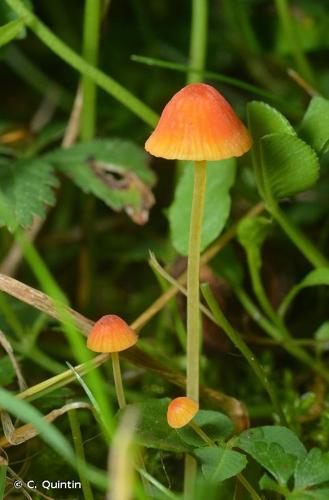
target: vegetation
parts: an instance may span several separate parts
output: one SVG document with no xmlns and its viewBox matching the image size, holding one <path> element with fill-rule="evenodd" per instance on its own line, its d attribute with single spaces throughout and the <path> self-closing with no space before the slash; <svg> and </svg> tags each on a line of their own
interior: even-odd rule
<svg viewBox="0 0 329 500">
<path fill-rule="evenodd" d="M 329 496 L 329 402 L 328 393 L 329 291 L 329 124 L 328 15 L 326 0 L 237 0 L 165 2 L 90 0 L 79 2 L 28 0 L 1 0 L 0 7 L 1 108 L 0 139 L 0 402 L 2 431 L 0 437 L 0 498 L 143 499 L 250 499 L 326 500 Z M 156 126 L 163 106 L 186 84 L 209 83 L 222 94 L 248 128 L 253 141 L 252 149 L 241 157 L 198 162 L 207 178 L 201 235 L 195 223 L 194 233 L 200 241 L 200 361 L 198 365 L 198 314 L 198 248 L 189 239 L 194 177 L 192 163 L 152 157 L 145 152 L 144 143 Z M 131 338 L 119 348 L 114 336 L 106 343 L 114 349 L 99 349 L 101 330 L 94 329 L 96 354 L 87 348 L 86 339 L 95 323 L 106 314 Z M 193 254 L 193 284 L 187 284 L 187 260 Z M 192 329 L 194 358 L 186 356 Z M 198 216 L 202 215 L 203 196 L 201 192 Z"/>
</svg>

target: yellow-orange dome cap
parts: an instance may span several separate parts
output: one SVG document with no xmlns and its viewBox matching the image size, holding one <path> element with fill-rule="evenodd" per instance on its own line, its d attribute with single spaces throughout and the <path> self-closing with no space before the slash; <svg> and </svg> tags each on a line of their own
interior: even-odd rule
<svg viewBox="0 0 329 500">
<path fill-rule="evenodd" d="M 230 105 L 220 93 L 210 85 L 199 83 L 188 85 L 175 94 L 165 107 L 155 129 L 145 144 L 145 150 L 155 156 L 170 159 L 202 161 L 218 160 L 241 156 L 251 148 L 252 142 L 251 136 Z"/>
<path fill-rule="evenodd" d="M 138 338 L 133 329 L 131 329 L 125 321 L 116 315 L 105 315 L 96 322 L 90 332 L 87 341 L 87 347 L 94 352 L 105 353 L 119 352 L 127 349 L 134 345 L 137 342 Z"/>
<path fill-rule="evenodd" d="M 197 402 L 192 399 L 188 397 L 178 397 L 171 401 L 168 407 L 167 414 L 167 421 L 170 427 L 175 428 L 179 428 L 183 427 L 189 423 L 193 418 L 199 410 L 199 406 Z"/>
</svg>

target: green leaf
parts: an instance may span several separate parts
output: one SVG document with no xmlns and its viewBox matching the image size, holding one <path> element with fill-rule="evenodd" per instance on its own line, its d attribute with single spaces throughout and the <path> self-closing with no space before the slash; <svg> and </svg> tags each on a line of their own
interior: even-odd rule
<svg viewBox="0 0 329 500">
<path fill-rule="evenodd" d="M 24 26 L 24 22 L 21 18 L 16 20 L 12 21 L 2 26 L 0 26 L 0 47 L 7 44 L 8 43 L 14 39 L 21 33 L 22 29 Z"/>
<path fill-rule="evenodd" d="M 231 420 L 224 414 L 216 411 L 206 410 L 199 410 L 199 411 L 193 420 L 213 441 L 223 440 L 229 437 L 232 433 L 234 429 Z M 184 426 L 186 427 L 176 430 L 181 439 L 190 446 L 195 447 L 200 447 L 205 445 L 205 443 L 199 435 L 189 426 Z"/>
<path fill-rule="evenodd" d="M 314 334 L 314 338 L 318 341 L 320 341 L 316 346 L 316 351 L 318 354 L 325 351 L 328 351 L 329 347 L 329 321 L 325 321 L 318 327 Z"/>
<path fill-rule="evenodd" d="M 329 143 L 329 100 L 319 96 L 316 96 L 312 98 L 304 116 L 299 129 L 299 135 L 319 153 L 324 152 Z"/>
<path fill-rule="evenodd" d="M 284 133 L 275 133 L 266 136 L 261 139 L 261 162 L 264 181 L 271 193 L 273 197 L 277 199 L 293 195 L 297 193 L 305 191 L 315 184 L 319 175 L 319 160 L 314 150 L 303 141 L 295 136 Z"/>
<path fill-rule="evenodd" d="M 54 204 L 55 200 L 54 189 L 58 184 L 52 166 L 43 160 L 37 159 L 28 159 L 15 162 L 8 162 L 1 167 L 0 174 L 1 203 L 2 209 L 0 212 L 0 224 L 6 224 L 11 231 L 20 226 L 25 227 L 30 225 L 33 221 L 34 215 L 44 219 L 46 212 L 46 206 L 50 206 Z"/>
<path fill-rule="evenodd" d="M 170 398 L 164 398 L 162 399 L 153 399 L 138 403 L 129 406 L 134 407 L 138 413 L 139 418 L 136 430 L 136 439 L 139 444 L 146 447 L 153 448 L 175 452 L 183 452 L 190 451 L 191 447 L 184 442 L 176 430 L 169 427 L 166 416 L 168 405 L 170 402 Z"/>
<path fill-rule="evenodd" d="M 328 500 L 329 496 L 329 488 L 315 488 L 315 489 L 304 491 L 306 492 L 293 492 L 289 495 L 286 496 L 286 500 Z"/>
<path fill-rule="evenodd" d="M 291 303 L 299 292 L 303 289 L 309 287 L 318 286 L 322 285 L 329 286 L 329 269 L 324 267 L 313 270 L 307 274 L 305 278 L 298 284 L 291 288 L 291 289 L 283 300 L 280 306 L 279 311 L 280 315 L 283 316 L 285 315 Z"/>
<path fill-rule="evenodd" d="M 263 490 L 268 490 L 277 492 L 281 493 L 282 491 L 282 487 L 267 474 L 264 474 L 260 480 L 259 483 L 260 488 Z"/>
<path fill-rule="evenodd" d="M 146 222 L 149 208 L 153 205 L 153 195 L 148 188 L 154 184 L 155 178 L 153 172 L 148 168 L 146 152 L 131 142 L 118 139 L 106 139 L 89 141 L 75 145 L 67 149 L 58 149 L 44 157 L 52 163 L 66 175 L 71 178 L 76 185 L 86 193 L 91 193 L 99 198 L 111 208 L 117 211 L 126 210 L 135 222 L 140 223 Z"/>
<path fill-rule="evenodd" d="M 250 455 L 269 472 L 271 473 L 280 484 L 285 485 L 293 473 L 298 459 L 303 459 L 306 455 L 306 451 L 303 445 L 295 434 L 287 428 L 280 426 L 265 426 L 247 430 L 240 434 L 235 444 L 237 446 Z"/>
<path fill-rule="evenodd" d="M 247 106 L 248 123 L 249 129 L 253 138 L 254 144 L 251 151 L 254 165 L 256 170 L 256 177 L 258 177 L 257 172 L 261 165 L 261 156 L 260 139 L 266 135 L 279 132 L 292 135 L 296 135 L 295 131 L 286 118 L 278 111 L 276 109 L 265 103 L 260 101 L 251 101 Z M 257 179 L 259 188 L 261 192 L 263 188 L 261 179 Z"/>
<path fill-rule="evenodd" d="M 230 160 L 209 162 L 207 165 L 207 182 L 204 214 L 201 238 L 201 252 L 217 238 L 223 229 L 228 218 L 230 210 L 231 202 L 229 191 L 233 184 L 235 177 L 235 159 L 228 159 Z M 188 249 L 189 231 L 191 211 L 194 179 L 194 173 L 192 163 L 186 163 L 184 166 L 184 171 L 178 183 L 175 194 L 175 198 L 169 210 L 169 219 L 172 243 L 177 251 L 184 255 L 188 255 Z"/>
<path fill-rule="evenodd" d="M 247 463 L 246 456 L 223 446 L 218 447 L 209 447 L 198 449 L 193 452 L 196 457 L 201 463 L 202 472 L 207 480 L 219 482 L 234 476 L 241 472 L 246 467 Z"/>
<path fill-rule="evenodd" d="M 307 456 L 298 460 L 294 474 L 295 482 L 295 489 L 302 489 L 320 484 L 329 481 L 329 452 L 326 453 L 317 448 L 312 448 L 307 455 Z"/>
</svg>

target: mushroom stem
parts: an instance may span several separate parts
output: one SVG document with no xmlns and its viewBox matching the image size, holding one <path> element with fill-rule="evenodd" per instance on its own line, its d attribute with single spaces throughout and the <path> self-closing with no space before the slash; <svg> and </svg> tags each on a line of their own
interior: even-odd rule
<svg viewBox="0 0 329 500">
<path fill-rule="evenodd" d="M 123 386 L 120 365 L 119 356 L 118 352 L 113 352 L 111 353 L 113 372 L 114 380 L 116 393 L 119 407 L 121 409 L 125 408 L 126 404 L 126 403 Z"/>
<path fill-rule="evenodd" d="M 200 255 L 200 250 L 201 234 L 206 186 L 206 161 L 196 161 L 194 171 L 194 185 L 189 240 L 187 282 L 187 290 L 188 294 L 187 301 L 187 396 L 198 402 L 199 400 L 199 370 L 200 342 L 199 340 L 200 332 L 199 293 Z"/>
</svg>

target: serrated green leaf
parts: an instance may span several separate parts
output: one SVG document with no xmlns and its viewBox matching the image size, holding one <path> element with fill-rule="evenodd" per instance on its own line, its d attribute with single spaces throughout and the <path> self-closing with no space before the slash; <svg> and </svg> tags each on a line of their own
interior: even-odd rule
<svg viewBox="0 0 329 500">
<path fill-rule="evenodd" d="M 292 302 L 298 293 L 305 288 L 310 287 L 323 285 L 325 286 L 329 286 L 329 269 L 324 267 L 313 270 L 307 274 L 305 278 L 298 284 L 291 288 L 291 289 L 283 300 L 279 308 L 279 312 L 281 316 L 284 316 Z"/>
<path fill-rule="evenodd" d="M 208 437 L 214 441 L 221 440 L 228 438 L 234 430 L 232 422 L 227 416 L 220 412 L 208 410 L 199 410 L 193 421 L 206 433 Z M 205 445 L 205 443 L 199 435 L 189 426 L 177 430 L 177 432 L 184 442 L 193 447 L 201 447 Z"/>
<path fill-rule="evenodd" d="M 75 184 L 86 193 L 91 193 L 103 201 L 115 211 L 126 210 L 135 222 L 139 222 L 138 217 L 143 217 L 143 212 L 147 213 L 153 202 L 153 196 L 148 188 L 154 184 L 155 178 L 153 173 L 148 167 L 146 154 L 142 149 L 131 142 L 118 139 L 104 139 L 90 141 L 78 144 L 66 149 L 58 149 L 44 157 L 52 163 L 65 174 L 72 179 Z"/>
<path fill-rule="evenodd" d="M 24 26 L 24 22 L 21 18 L 16 20 L 12 21 L 2 26 L 0 26 L 0 47 L 7 44 L 8 43 L 14 39 L 21 33 L 22 29 Z"/>
<path fill-rule="evenodd" d="M 311 100 L 309 105 L 306 111 L 300 126 L 299 131 L 300 136 L 315 149 L 318 153 L 324 152 L 329 144 L 329 100 L 319 96 L 315 96 Z"/>
<path fill-rule="evenodd" d="M 130 405 L 138 412 L 139 418 L 136 430 L 136 439 L 139 444 L 146 447 L 153 448 L 175 452 L 183 452 L 190 451 L 191 447 L 184 442 L 176 430 L 169 427 L 166 416 L 168 406 L 170 402 L 170 398 L 164 398 L 162 399 L 157 399 L 147 400 L 143 402 Z"/>
<path fill-rule="evenodd" d="M 47 206 L 53 205 L 55 201 L 54 188 L 58 185 L 58 181 L 54 174 L 52 166 L 44 160 L 36 159 L 30 159 L 28 160 L 20 160 L 16 162 L 8 162 L 1 167 L 0 174 L 1 205 L 6 204 L 2 209 L 0 215 L 0 224 L 5 224 L 10 230 L 14 230 L 17 226 L 26 227 L 32 224 L 35 215 L 43 219 L 45 216 Z"/>
<path fill-rule="evenodd" d="M 303 445 L 295 434 L 287 428 L 280 426 L 265 426 L 247 430 L 240 434 L 236 442 L 236 446 L 252 456 L 255 460 L 274 476 L 274 477 L 281 485 L 285 485 L 294 472 L 295 466 L 298 459 L 303 459 L 306 455 L 306 451 Z"/>
<path fill-rule="evenodd" d="M 294 474 L 295 484 L 295 489 L 302 489 L 320 484 L 329 481 L 329 452 L 326 453 L 317 448 L 312 448 L 306 456 L 298 460 Z"/>
<path fill-rule="evenodd" d="M 319 160 L 314 150 L 303 141 L 295 136 L 282 133 L 276 133 L 265 136 L 261 139 L 261 161 L 264 180 L 270 190 L 273 197 L 277 199 L 293 195 L 297 193 L 305 191 L 315 184 L 319 175 Z"/>
<path fill-rule="evenodd" d="M 231 201 L 229 191 L 233 184 L 235 177 L 235 159 L 228 159 L 230 160 L 209 162 L 207 165 L 207 180 L 205 204 L 201 238 L 201 252 L 217 238 L 223 229 L 228 218 L 230 209 Z M 194 179 L 194 172 L 192 163 L 186 163 L 184 167 L 184 171 L 176 187 L 175 198 L 169 210 L 169 219 L 172 242 L 177 251 L 184 255 L 188 255 L 188 249 L 189 231 L 191 211 Z"/>
<path fill-rule="evenodd" d="M 286 118 L 277 110 L 264 102 L 258 101 L 251 101 L 247 106 L 248 125 L 254 142 L 251 152 L 259 191 L 263 196 L 264 190 L 263 181 L 261 171 L 261 150 L 260 141 L 263 136 L 275 133 L 283 133 L 291 135 L 296 135 L 295 131 Z"/>
<path fill-rule="evenodd" d="M 207 447 L 194 450 L 194 454 L 201 463 L 202 471 L 206 479 L 213 481 L 220 482 L 236 475 L 242 471 L 247 466 L 247 460 L 245 455 L 223 446 L 217 447 Z"/>
</svg>

